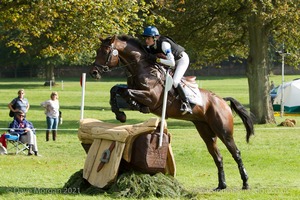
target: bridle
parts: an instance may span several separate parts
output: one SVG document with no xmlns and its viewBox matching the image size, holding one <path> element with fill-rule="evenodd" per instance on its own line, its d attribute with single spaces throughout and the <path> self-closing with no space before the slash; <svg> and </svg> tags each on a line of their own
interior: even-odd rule
<svg viewBox="0 0 300 200">
<path fill-rule="evenodd" d="M 109 48 L 109 51 L 104 65 L 98 64 L 97 65 L 96 60 L 93 64 L 94 70 L 95 72 L 97 70 L 100 74 L 110 72 L 114 70 L 118 70 L 118 69 L 126 67 L 133 64 L 134 63 L 136 63 L 136 61 L 127 63 L 125 62 L 126 64 L 121 66 L 121 63 L 122 57 L 119 56 L 119 53 L 117 49 L 116 48 L 114 43 L 108 44 L 110 45 L 106 44 L 106 45 L 102 43 L 100 47 L 100 50 L 102 47 L 106 47 Z M 112 59 L 115 56 L 119 57 L 118 58 L 118 62 L 116 66 L 117 67 L 114 67 L 110 68 L 109 65 L 111 63 Z M 128 77 L 133 75 L 132 72 L 128 71 L 129 75 L 127 75 Z M 143 49 L 146 53 L 148 51 L 143 47 Z M 144 58 L 140 60 L 146 60 L 146 58 Z"/>
<path fill-rule="evenodd" d="M 109 66 L 108 66 L 111 61 L 113 57 L 113 56 L 117 56 L 118 58 L 118 65 L 119 67 L 113 68 L 115 69 L 120 67 L 120 58 L 119 58 L 118 54 L 118 50 L 115 48 L 113 43 L 110 45 L 102 45 L 102 47 L 104 46 L 109 47 L 110 51 L 109 52 L 106 60 L 104 65 L 97 64 L 96 62 L 93 63 L 94 67 L 101 73 L 106 73 L 112 71 Z"/>
</svg>

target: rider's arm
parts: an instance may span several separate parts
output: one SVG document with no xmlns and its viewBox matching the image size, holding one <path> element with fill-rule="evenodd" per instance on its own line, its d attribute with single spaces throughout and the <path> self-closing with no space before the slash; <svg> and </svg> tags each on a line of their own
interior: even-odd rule
<svg viewBox="0 0 300 200">
<path fill-rule="evenodd" d="M 170 66 L 172 68 L 176 67 L 175 66 L 175 62 L 174 55 L 172 53 L 171 48 L 171 44 L 167 42 L 163 41 L 165 42 L 162 42 L 162 50 L 165 54 L 166 55 L 166 59 L 160 58 L 157 59 L 157 63 L 158 62 L 165 65 Z"/>
</svg>

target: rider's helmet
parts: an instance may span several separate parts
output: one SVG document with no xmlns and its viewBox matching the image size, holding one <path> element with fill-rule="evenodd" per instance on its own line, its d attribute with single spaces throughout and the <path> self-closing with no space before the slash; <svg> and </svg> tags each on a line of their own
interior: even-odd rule
<svg viewBox="0 0 300 200">
<path fill-rule="evenodd" d="M 145 37 L 151 37 L 158 36 L 160 35 L 158 29 L 154 26 L 149 26 L 145 28 L 143 33 L 142 36 Z"/>
</svg>

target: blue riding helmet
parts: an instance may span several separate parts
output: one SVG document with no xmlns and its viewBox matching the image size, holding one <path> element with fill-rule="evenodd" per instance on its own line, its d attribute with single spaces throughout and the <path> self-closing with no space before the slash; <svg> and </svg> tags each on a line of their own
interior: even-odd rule
<svg viewBox="0 0 300 200">
<path fill-rule="evenodd" d="M 145 37 L 151 37 L 158 36 L 160 35 L 158 29 L 154 26 L 149 26 L 145 28 L 143 33 L 142 36 Z"/>
</svg>

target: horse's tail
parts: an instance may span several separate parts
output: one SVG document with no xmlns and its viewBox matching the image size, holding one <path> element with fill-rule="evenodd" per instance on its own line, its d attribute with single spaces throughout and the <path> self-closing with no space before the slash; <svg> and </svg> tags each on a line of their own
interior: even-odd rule
<svg viewBox="0 0 300 200">
<path fill-rule="evenodd" d="M 226 101 L 230 101 L 230 106 L 233 111 L 237 113 L 242 120 L 244 125 L 246 129 L 247 134 L 246 137 L 246 141 L 249 142 L 249 139 L 251 135 L 254 135 L 254 126 L 253 121 L 250 115 L 244 106 L 239 102 L 235 99 L 231 97 L 224 97 L 226 98 L 222 98 Z"/>
</svg>

